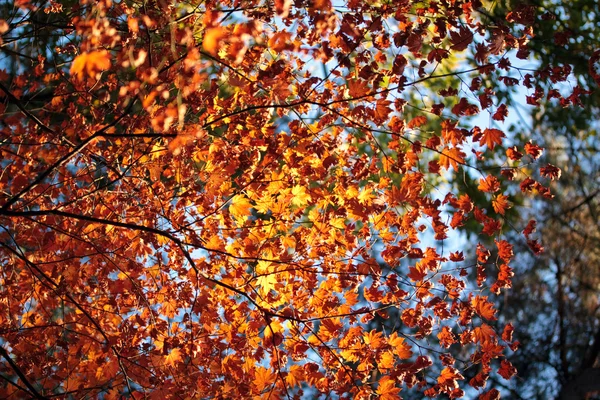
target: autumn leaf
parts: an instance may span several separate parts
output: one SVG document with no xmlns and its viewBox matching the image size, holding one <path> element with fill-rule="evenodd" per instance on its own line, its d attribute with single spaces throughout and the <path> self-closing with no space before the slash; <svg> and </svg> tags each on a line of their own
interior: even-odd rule
<svg viewBox="0 0 600 400">
<path fill-rule="evenodd" d="M 70 70 L 71 75 L 77 76 L 77 80 L 83 80 L 86 76 L 95 78 L 99 72 L 109 69 L 111 65 L 110 56 L 109 52 L 105 50 L 94 51 L 80 54 L 74 60 Z"/>
<path fill-rule="evenodd" d="M 446 170 L 450 168 L 451 165 L 454 170 L 458 170 L 459 165 L 465 163 L 465 158 L 464 160 L 465 155 L 459 148 L 455 147 L 445 148 L 442 152 L 439 162 L 440 166 L 446 169 Z"/>
<path fill-rule="evenodd" d="M 170 366 L 174 366 L 182 360 L 182 353 L 180 349 L 176 348 L 173 348 L 165 358 L 164 361 L 166 365 Z"/>
<path fill-rule="evenodd" d="M 272 50 L 277 52 L 281 51 L 285 49 L 289 46 L 290 42 L 291 34 L 290 32 L 279 32 L 272 36 L 268 41 L 268 45 Z M 291 3 L 291 0 L 286 0 L 286 3 Z"/>
<path fill-rule="evenodd" d="M 524 148 L 526 153 L 534 160 L 536 160 L 541 157 L 543 150 L 541 147 L 530 142 L 525 144 Z"/>
<path fill-rule="evenodd" d="M 542 176 L 550 178 L 552 180 L 556 180 L 560 179 L 561 175 L 561 170 L 557 167 L 551 164 L 547 164 L 546 166 L 542 167 L 540 167 L 540 173 Z"/>
<path fill-rule="evenodd" d="M 305 377 L 304 369 L 299 365 L 292 365 L 287 375 L 286 376 L 286 382 L 289 386 L 293 388 L 293 387 L 300 386 L 303 381 L 304 381 Z"/>
<path fill-rule="evenodd" d="M 446 391 L 450 390 L 450 391 L 458 387 L 458 380 L 461 380 L 465 378 L 458 372 L 458 370 L 453 367 L 445 367 L 441 372 L 437 380 L 438 384 Z"/>
<path fill-rule="evenodd" d="M 223 27 L 214 27 L 206 30 L 202 43 L 204 49 L 209 53 L 213 55 L 216 55 L 223 39 L 225 39 L 228 35 L 227 29 Z"/>
<path fill-rule="evenodd" d="M 496 177 L 492 175 L 489 175 L 484 178 L 480 178 L 480 182 L 478 188 L 480 191 L 488 193 L 492 193 L 496 192 L 500 190 L 500 183 Z"/>
<path fill-rule="evenodd" d="M 498 129 L 494 129 L 486 128 L 483 132 L 478 142 L 482 145 L 486 145 L 492 151 L 496 145 L 502 144 L 502 138 L 506 136 L 502 131 Z"/>
<path fill-rule="evenodd" d="M 264 388 L 268 388 L 272 383 L 274 379 L 274 373 L 269 369 L 260 366 L 255 369 L 253 385 L 257 388 L 262 391 Z"/>
<path fill-rule="evenodd" d="M 229 210 L 236 220 L 242 220 L 249 215 L 252 205 L 248 199 L 242 194 L 239 194 L 232 197 L 230 201 Z"/>
<path fill-rule="evenodd" d="M 484 323 L 479 327 L 473 328 L 473 335 L 475 339 L 475 342 L 480 343 L 485 343 L 489 342 L 494 339 L 497 335 L 494 329 L 490 326 Z"/>
<path fill-rule="evenodd" d="M 507 209 L 511 208 L 511 204 L 508 200 L 508 197 L 503 195 L 504 194 L 498 194 L 494 199 L 492 202 L 492 206 L 493 206 L 495 212 L 504 215 Z"/>
<path fill-rule="evenodd" d="M 515 367 L 507 360 L 503 360 L 502 359 L 500 368 L 498 370 L 498 374 L 504 378 L 504 379 L 508 380 L 515 375 L 516 375 L 517 371 Z"/>
<path fill-rule="evenodd" d="M 292 190 L 292 204 L 298 207 L 303 207 L 308 204 L 308 203 L 311 199 L 311 196 L 307 193 L 306 192 L 306 187 L 296 185 Z"/>
<path fill-rule="evenodd" d="M 475 311 L 482 317 L 488 320 L 495 320 L 497 319 L 495 315 L 497 311 L 494 307 L 493 303 L 488 301 L 486 296 L 477 296 L 472 299 L 472 304 Z"/>
<path fill-rule="evenodd" d="M 396 400 L 400 399 L 399 392 L 400 394 L 401 389 L 396 386 L 396 382 L 388 376 L 384 376 L 383 378 L 379 380 L 378 387 L 376 392 L 379 396 L 379 399 L 384 400 Z"/>
<path fill-rule="evenodd" d="M 452 43 L 451 49 L 458 51 L 462 51 L 466 50 L 468 46 L 473 40 L 473 33 L 465 26 L 461 25 L 458 31 L 452 31 L 450 32 Z"/>
<path fill-rule="evenodd" d="M 412 351 L 410 346 L 406 343 L 404 338 L 399 336 L 395 332 L 390 335 L 388 339 L 388 343 L 392 348 L 394 353 L 398 358 L 403 359 L 409 359 L 412 355 Z"/>
<path fill-rule="evenodd" d="M 427 122 L 427 118 L 424 116 L 420 115 L 415 117 L 408 122 L 407 125 L 408 128 L 413 129 L 419 127 L 423 125 Z"/>
<path fill-rule="evenodd" d="M 358 98 L 362 97 L 370 92 L 370 89 L 368 85 L 365 81 L 358 79 L 351 79 L 347 81 L 349 92 L 350 97 L 354 98 Z"/>
</svg>

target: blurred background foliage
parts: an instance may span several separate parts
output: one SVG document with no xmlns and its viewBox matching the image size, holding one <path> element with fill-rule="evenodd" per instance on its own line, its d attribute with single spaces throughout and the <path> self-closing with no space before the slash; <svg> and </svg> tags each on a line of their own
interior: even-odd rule
<svg viewBox="0 0 600 400">
<path fill-rule="evenodd" d="M 491 381 L 497 388 L 517 399 L 583 399 L 600 398 L 595 392 L 600 393 L 600 146 L 598 138 L 600 107 L 600 90 L 590 75 L 588 61 L 600 45 L 599 2 L 592 0 L 577 0 L 566 2 L 551 0 L 518 1 L 514 0 L 498 0 L 488 9 L 487 18 L 499 19 L 510 10 L 529 5 L 535 7 L 536 13 L 530 47 L 533 56 L 543 65 L 571 65 L 574 79 L 560 91 L 572 91 L 577 85 L 592 93 L 581 97 L 581 107 L 564 108 L 555 101 L 547 101 L 536 107 L 515 103 L 513 94 L 506 92 L 505 99 L 519 117 L 511 128 L 516 144 L 529 138 L 546 149 L 539 166 L 549 163 L 561 167 L 562 178 L 550 186 L 555 199 L 529 202 L 516 207 L 521 220 L 537 219 L 538 234 L 546 251 L 535 257 L 516 228 L 511 234 L 520 238 L 521 247 L 516 249 L 514 288 L 497 305 L 502 318 L 513 322 L 517 329 L 516 336 L 522 347 L 509 358 L 519 371 L 518 377 L 509 384 L 501 379 Z"/>
</svg>

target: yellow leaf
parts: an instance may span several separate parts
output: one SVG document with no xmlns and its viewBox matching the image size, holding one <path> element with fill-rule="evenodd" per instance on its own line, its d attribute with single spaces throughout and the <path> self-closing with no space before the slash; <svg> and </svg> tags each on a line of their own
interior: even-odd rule
<svg viewBox="0 0 600 400">
<path fill-rule="evenodd" d="M 105 50 L 99 50 L 81 54 L 75 58 L 70 71 L 72 75 L 77 75 L 78 80 L 83 80 L 86 75 L 90 77 L 96 77 L 96 74 L 104 70 L 107 70 L 111 65 L 109 52 Z"/>
<path fill-rule="evenodd" d="M 205 50 L 209 53 L 213 55 L 217 54 L 219 49 L 221 40 L 227 36 L 227 32 L 225 28 L 221 27 L 216 27 L 214 28 L 210 28 L 205 32 L 203 42 L 203 46 Z"/>
<path fill-rule="evenodd" d="M 359 203 L 365 205 L 371 205 L 372 201 L 375 197 L 372 190 L 371 189 L 363 188 L 358 196 Z"/>
<path fill-rule="evenodd" d="M 295 249 L 296 247 L 296 239 L 291 235 L 285 235 L 287 236 L 283 236 L 281 240 L 282 244 L 282 245 L 285 249 L 292 248 L 290 249 Z"/>
<path fill-rule="evenodd" d="M 388 370 L 394 367 L 395 361 L 394 354 L 390 351 L 386 351 L 381 354 L 381 355 L 378 361 L 378 366 L 379 370 L 383 372 L 383 371 Z"/>
<path fill-rule="evenodd" d="M 242 194 L 239 194 L 234 196 L 231 200 L 230 206 L 229 207 L 229 211 L 233 216 L 236 220 L 244 220 L 250 213 L 252 205 L 248 199 Z"/>
<path fill-rule="evenodd" d="M 258 277 L 257 281 L 257 285 L 260 286 L 259 291 L 260 295 L 266 296 L 271 290 L 275 288 L 275 285 L 278 281 L 275 273 L 269 273 L 269 274 Z"/>
<path fill-rule="evenodd" d="M 300 186 L 296 186 L 292 189 L 292 193 L 293 197 L 291 203 L 296 206 L 298 207 L 302 207 L 306 205 L 311 200 L 311 196 L 310 195 L 306 193 L 306 189 L 304 187 Z"/>
<path fill-rule="evenodd" d="M 169 366 L 174 366 L 174 365 L 182 360 L 182 357 L 181 350 L 177 348 L 173 348 L 170 352 L 165 358 L 165 364 Z"/>
</svg>

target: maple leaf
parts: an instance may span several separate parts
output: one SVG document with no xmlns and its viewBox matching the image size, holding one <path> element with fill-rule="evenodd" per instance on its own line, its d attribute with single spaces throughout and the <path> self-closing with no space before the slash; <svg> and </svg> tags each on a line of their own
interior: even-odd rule
<svg viewBox="0 0 600 400">
<path fill-rule="evenodd" d="M 504 215 L 507 209 L 511 208 L 511 203 L 508 201 L 508 197 L 503 195 L 504 194 L 499 194 L 493 199 L 492 204 L 495 212 Z"/>
<path fill-rule="evenodd" d="M 492 175 L 489 175 L 484 178 L 480 178 L 480 182 L 478 188 L 480 190 L 484 192 L 491 193 L 492 193 L 496 192 L 500 190 L 500 183 L 496 177 Z"/>
<path fill-rule="evenodd" d="M 494 307 L 492 302 L 487 301 L 487 296 L 477 296 L 472 299 L 472 303 L 473 307 L 478 314 L 484 318 L 490 320 L 495 320 L 497 319 L 495 315 L 497 311 Z"/>
<path fill-rule="evenodd" d="M 508 115 L 509 114 L 508 109 L 505 104 L 501 104 L 496 111 L 492 116 L 493 119 L 499 121 L 504 121 Z M 500 144 L 502 143 L 497 143 Z"/>
<path fill-rule="evenodd" d="M 465 378 L 460 374 L 456 368 L 452 367 L 445 367 L 441 372 L 437 380 L 438 384 L 441 386 L 444 391 L 451 391 L 456 388 L 458 388 L 458 381 Z"/>
<path fill-rule="evenodd" d="M 255 369 L 254 374 L 254 380 L 253 385 L 260 391 L 264 390 L 264 388 L 268 388 L 272 383 L 276 375 L 269 369 L 260 366 Z"/>
<path fill-rule="evenodd" d="M 513 247 L 510 243 L 505 240 L 499 240 L 501 241 L 496 240 L 495 242 L 497 246 L 498 250 L 498 256 L 506 262 L 508 263 L 513 257 L 514 256 Z"/>
<path fill-rule="evenodd" d="M 540 157 L 541 157 L 543 150 L 540 146 L 533 144 L 530 142 L 525 144 L 524 148 L 526 153 L 530 156 L 535 160 L 536 160 Z"/>
<path fill-rule="evenodd" d="M 446 170 L 450 168 L 451 165 L 454 170 L 458 170 L 458 166 L 465 163 L 465 158 L 464 160 L 465 154 L 457 147 L 452 147 L 450 148 L 446 148 L 442 151 L 439 162 L 440 166 L 446 169 Z"/>
<path fill-rule="evenodd" d="M 450 34 L 452 40 L 452 44 L 451 49 L 457 51 L 461 51 L 466 50 L 468 46 L 473 40 L 473 34 L 468 28 L 464 26 L 460 26 L 458 31 L 451 31 Z"/>
<path fill-rule="evenodd" d="M 180 349 L 176 348 L 173 348 L 165 358 L 164 361 L 166 365 L 170 366 L 174 366 L 182 360 L 182 353 Z"/>
<path fill-rule="evenodd" d="M 505 327 L 502 334 L 502 340 L 506 341 L 507 342 L 512 342 L 512 338 L 514 330 L 514 325 L 513 327 L 512 323 L 508 323 Z"/>
<path fill-rule="evenodd" d="M 399 392 L 400 394 L 401 389 L 397 387 L 395 380 L 388 376 L 385 376 L 379 380 L 378 387 L 376 392 L 379 396 L 379 399 L 384 400 L 396 400 L 400 399 Z"/>
<path fill-rule="evenodd" d="M 398 358 L 403 359 L 409 359 L 412 355 L 412 351 L 410 346 L 406 343 L 404 338 L 397 336 L 399 335 L 395 332 L 389 336 L 388 341 L 389 344 L 392 348 L 394 353 Z"/>
<path fill-rule="evenodd" d="M 473 334 L 475 342 L 482 343 L 486 343 L 492 341 L 496 337 L 496 333 L 492 327 L 484 323 L 479 327 L 473 328 Z"/>
<path fill-rule="evenodd" d="M 239 194 L 232 197 L 230 201 L 229 210 L 232 215 L 238 220 L 242 220 L 249 215 L 252 205 L 248 199 L 242 194 Z"/>
<path fill-rule="evenodd" d="M 347 81 L 349 92 L 350 97 L 354 98 L 358 98 L 362 97 L 370 92 L 370 89 L 366 81 L 358 79 L 351 79 Z"/>
<path fill-rule="evenodd" d="M 450 328 L 446 326 L 445 325 L 437 336 L 439 340 L 442 347 L 447 348 L 453 344 L 456 343 L 456 339 Z"/>
<path fill-rule="evenodd" d="M 561 175 L 561 170 L 557 167 L 551 164 L 549 164 L 543 167 L 540 167 L 540 173 L 542 176 L 550 178 L 552 180 L 556 180 L 560 179 Z"/>
<path fill-rule="evenodd" d="M 500 368 L 498 370 L 498 374 L 503 377 L 503 378 L 508 380 L 515 375 L 516 375 L 517 371 L 510 361 L 506 360 L 502 360 Z"/>
<path fill-rule="evenodd" d="M 303 207 L 308 204 L 308 203 L 311 199 L 310 195 L 306 193 L 306 187 L 296 185 L 292 190 L 292 204 L 298 207 Z"/>
<path fill-rule="evenodd" d="M 482 145 L 486 145 L 492 151 L 496 145 L 500 145 L 502 142 L 502 138 L 506 136 L 501 130 L 497 129 L 492 129 L 486 128 L 483 132 L 479 142 Z"/>
<path fill-rule="evenodd" d="M 304 380 L 305 376 L 305 372 L 303 367 L 299 365 L 291 365 L 289 371 L 286 376 L 286 382 L 289 386 L 293 388 L 293 387 L 300 386 Z"/>
<path fill-rule="evenodd" d="M 110 55 L 108 51 L 104 50 L 98 50 L 78 55 L 74 60 L 70 70 L 71 75 L 76 75 L 78 80 L 83 80 L 86 75 L 90 77 L 95 78 L 99 72 L 106 70 L 111 66 Z"/>
<path fill-rule="evenodd" d="M 479 113 L 479 109 L 475 104 L 470 104 L 466 98 L 462 97 L 456 105 L 452 109 L 452 113 L 458 116 L 470 116 L 475 115 Z"/>
<path fill-rule="evenodd" d="M 215 55 L 217 54 L 221 43 L 228 35 L 226 28 L 222 27 L 214 27 L 206 30 L 202 44 L 205 50 L 209 53 Z"/>
<path fill-rule="evenodd" d="M 407 123 L 407 127 L 411 129 L 422 126 L 423 125 L 427 122 L 427 118 L 424 116 L 417 116 L 412 119 Z"/>
</svg>

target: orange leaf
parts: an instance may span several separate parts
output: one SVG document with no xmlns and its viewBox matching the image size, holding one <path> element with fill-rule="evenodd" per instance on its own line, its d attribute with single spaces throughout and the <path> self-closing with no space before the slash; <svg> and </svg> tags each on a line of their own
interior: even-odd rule
<svg viewBox="0 0 600 400">
<path fill-rule="evenodd" d="M 502 142 L 502 138 L 506 136 L 501 130 L 497 129 L 485 129 L 481 135 L 482 135 L 479 141 L 480 145 L 486 145 L 492 151 L 497 143 L 499 146 Z"/>
<path fill-rule="evenodd" d="M 239 194 L 231 198 L 231 203 L 229 207 L 229 210 L 236 220 L 242 219 L 250 214 L 250 210 L 252 207 L 252 205 L 248 199 L 243 195 Z"/>
<path fill-rule="evenodd" d="M 261 391 L 268 387 L 272 384 L 274 379 L 274 375 L 271 370 L 267 369 L 263 367 L 257 367 L 255 373 L 254 384 L 260 392 Z"/>
<path fill-rule="evenodd" d="M 479 327 L 473 328 L 473 335 L 476 343 L 486 343 L 492 340 L 496 335 L 496 333 L 492 327 L 484 323 Z"/>
<path fill-rule="evenodd" d="M 393 400 L 400 399 L 398 394 L 402 390 L 396 386 L 395 380 L 388 376 L 384 376 L 380 381 L 376 392 L 379 396 L 379 400 Z"/>
<path fill-rule="evenodd" d="M 412 351 L 410 345 L 406 344 L 404 338 L 397 336 L 399 335 L 395 332 L 390 335 L 388 341 L 389 345 L 393 347 L 394 353 L 401 359 L 409 359 L 412 355 Z"/>
<path fill-rule="evenodd" d="M 96 77 L 96 74 L 104 70 L 107 70 L 111 65 L 109 52 L 105 50 L 99 50 L 81 54 L 75 58 L 70 70 L 71 75 L 76 75 L 79 80 L 83 80 L 86 75 L 90 77 Z"/>
<path fill-rule="evenodd" d="M 492 175 L 488 175 L 488 176 L 484 178 L 480 178 L 480 185 L 479 183 L 478 189 L 484 192 L 488 193 L 492 193 L 496 192 L 501 189 L 500 188 L 500 183 L 496 177 Z"/>
<path fill-rule="evenodd" d="M 440 375 L 437 380 L 439 385 L 446 391 L 451 390 L 458 388 L 458 383 L 457 381 L 465 378 L 460 374 L 456 368 L 452 367 L 447 367 L 442 370 Z"/>
<path fill-rule="evenodd" d="M 423 125 L 427 122 L 427 118 L 426 117 L 421 115 L 422 116 L 418 116 L 412 119 L 408 122 L 407 127 L 412 129 L 413 128 L 419 127 Z"/>
<path fill-rule="evenodd" d="M 370 89 L 366 81 L 356 79 L 352 79 L 347 81 L 349 92 L 350 97 L 355 98 L 361 97 L 369 93 Z"/>
<path fill-rule="evenodd" d="M 492 205 L 494 209 L 494 211 L 502 215 L 504 215 L 506 210 L 510 208 L 511 204 L 508 200 L 507 201 L 508 197 L 501 194 L 498 194 L 492 202 Z"/>
<path fill-rule="evenodd" d="M 279 52 L 287 48 L 290 44 L 291 32 L 280 32 L 276 33 L 270 38 L 268 42 L 268 46 L 275 52 Z"/>
<path fill-rule="evenodd" d="M 440 166 L 446 169 L 449 169 L 451 165 L 454 170 L 458 170 L 459 164 L 465 164 L 465 158 L 464 160 L 465 155 L 460 149 L 456 147 L 446 148 L 442 151 L 439 162 Z"/>
<path fill-rule="evenodd" d="M 484 318 L 490 320 L 494 320 L 498 319 L 495 316 L 497 310 L 494 308 L 493 303 L 489 302 L 487 296 L 476 296 L 472 301 L 472 305 L 477 313 Z"/>
<path fill-rule="evenodd" d="M 182 354 L 180 349 L 176 348 L 175 348 L 170 351 L 170 352 L 165 358 L 165 364 L 169 366 L 175 366 L 178 362 L 182 361 Z"/>
<path fill-rule="evenodd" d="M 204 35 L 204 38 L 202 43 L 205 50 L 212 55 L 216 55 L 220 46 L 220 42 L 227 37 L 228 33 L 226 29 L 222 27 L 211 28 L 207 29 Z"/>
<path fill-rule="evenodd" d="M 515 367 L 507 360 L 503 360 L 502 359 L 500 368 L 498 370 L 498 374 L 507 380 L 516 375 L 517 371 Z"/>
</svg>

